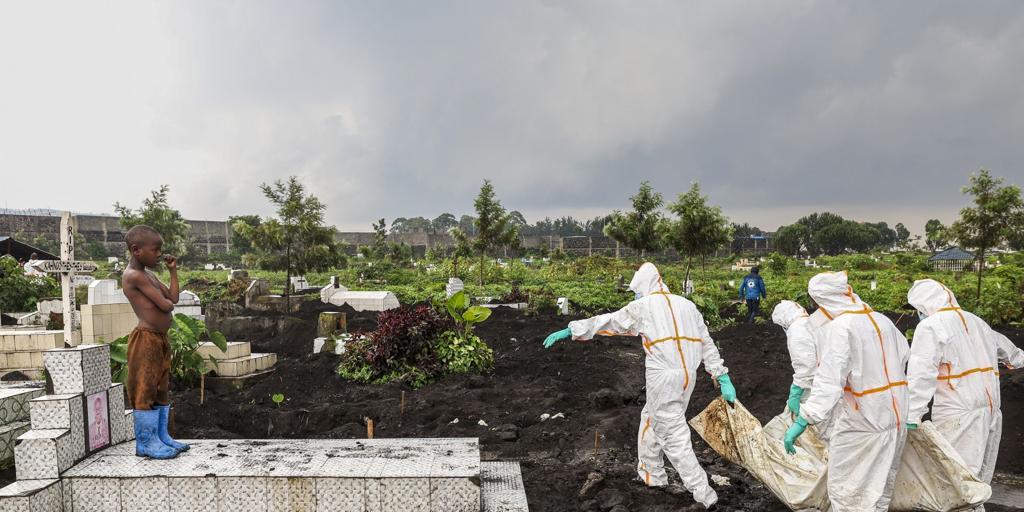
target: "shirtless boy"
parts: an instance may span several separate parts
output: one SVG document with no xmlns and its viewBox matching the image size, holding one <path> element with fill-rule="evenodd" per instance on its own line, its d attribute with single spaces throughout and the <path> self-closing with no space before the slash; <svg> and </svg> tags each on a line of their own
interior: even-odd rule
<svg viewBox="0 0 1024 512">
<path fill-rule="evenodd" d="M 129 229 L 125 239 L 131 258 L 122 276 L 122 288 L 138 319 L 138 325 L 130 334 L 127 355 L 128 363 L 127 391 L 134 413 L 137 456 L 159 459 L 169 459 L 188 449 L 189 445 L 172 440 L 167 430 L 170 407 L 168 395 L 171 359 L 171 351 L 167 336 L 172 320 L 172 311 L 179 298 L 179 283 L 175 256 L 162 255 L 162 237 L 151 226 L 139 225 Z M 147 268 L 155 268 L 163 258 L 170 275 L 170 287 L 165 286 Z"/>
</svg>

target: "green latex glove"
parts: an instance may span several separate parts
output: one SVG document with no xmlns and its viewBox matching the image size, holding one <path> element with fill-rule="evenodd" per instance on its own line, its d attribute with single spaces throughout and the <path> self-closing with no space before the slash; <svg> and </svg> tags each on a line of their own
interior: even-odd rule
<svg viewBox="0 0 1024 512">
<path fill-rule="evenodd" d="M 559 341 L 564 339 L 571 338 L 571 329 L 565 327 L 565 329 L 555 332 L 551 334 L 545 339 L 544 344 L 544 348 L 549 348 Z"/>
<path fill-rule="evenodd" d="M 736 399 L 736 391 L 727 373 L 718 377 L 717 379 L 720 384 L 721 395 L 728 403 L 734 403 Z"/>
<path fill-rule="evenodd" d="M 918 428 L 918 424 L 916 423 L 908 423 L 907 425 L 907 429 L 910 430 L 917 430 Z"/>
<path fill-rule="evenodd" d="M 801 417 L 798 417 L 796 421 L 786 432 L 784 442 L 786 452 L 790 454 L 795 454 L 796 452 L 794 445 L 797 439 L 806 429 L 808 425 L 807 421 Z"/>
<path fill-rule="evenodd" d="M 791 385 L 789 396 L 787 401 L 787 405 L 790 411 L 795 415 L 799 415 L 800 409 L 800 400 L 804 392 L 804 389 L 795 385 Z"/>
</svg>

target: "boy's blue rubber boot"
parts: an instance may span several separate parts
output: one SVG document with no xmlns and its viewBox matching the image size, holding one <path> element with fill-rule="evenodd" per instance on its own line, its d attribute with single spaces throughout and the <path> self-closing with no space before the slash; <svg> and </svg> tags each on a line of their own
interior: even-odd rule
<svg viewBox="0 0 1024 512">
<path fill-rule="evenodd" d="M 171 447 L 164 444 L 160 439 L 158 433 L 160 418 L 160 410 L 140 410 L 136 409 L 133 413 L 136 441 L 136 456 L 147 457 L 155 459 L 170 459 L 177 456 L 178 451 Z"/>
<path fill-rule="evenodd" d="M 170 405 L 154 405 L 154 408 L 160 412 L 158 434 L 160 439 L 163 443 L 179 452 L 187 451 L 190 447 L 188 444 L 178 442 L 171 437 L 168 432 L 168 426 L 170 410 L 171 409 Z"/>
</svg>

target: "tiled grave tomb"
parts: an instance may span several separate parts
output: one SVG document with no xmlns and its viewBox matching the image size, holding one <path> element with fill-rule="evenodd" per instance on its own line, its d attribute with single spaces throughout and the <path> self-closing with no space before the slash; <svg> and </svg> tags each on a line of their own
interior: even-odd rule
<svg viewBox="0 0 1024 512">
<path fill-rule="evenodd" d="M 108 345 L 82 345 L 74 348 L 48 350 L 43 357 L 56 394 L 30 400 L 31 430 L 20 436 L 15 452 L 18 481 L 0 490 L 0 510 L 87 512 L 92 511 L 339 511 L 378 512 L 401 511 L 451 511 L 528 512 L 518 462 L 481 462 L 478 439 L 266 440 L 191 440 L 192 449 L 171 460 L 160 461 L 135 457 L 132 414 L 124 409 L 123 386 L 111 383 Z M 207 348 L 231 360 L 248 356 L 248 344 L 233 343 L 226 352 Z"/>
</svg>

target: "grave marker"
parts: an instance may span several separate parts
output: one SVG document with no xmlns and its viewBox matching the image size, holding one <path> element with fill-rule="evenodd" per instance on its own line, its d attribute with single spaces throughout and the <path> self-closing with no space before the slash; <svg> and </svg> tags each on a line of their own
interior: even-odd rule
<svg viewBox="0 0 1024 512">
<path fill-rule="evenodd" d="M 62 307 L 64 315 L 64 341 L 67 346 L 76 346 L 81 341 L 80 323 L 77 313 L 76 301 L 74 287 L 74 277 L 76 272 L 90 272 L 96 270 L 96 265 L 89 261 L 74 261 L 75 244 L 74 237 L 75 232 L 70 212 L 65 211 L 62 215 L 60 226 L 61 242 L 61 260 L 46 260 L 38 263 L 33 267 L 43 272 L 60 274 L 61 278 L 62 298 Z"/>
</svg>

